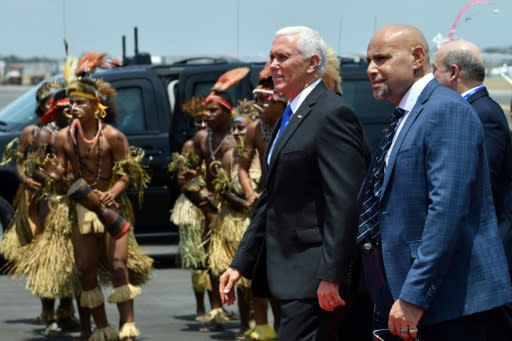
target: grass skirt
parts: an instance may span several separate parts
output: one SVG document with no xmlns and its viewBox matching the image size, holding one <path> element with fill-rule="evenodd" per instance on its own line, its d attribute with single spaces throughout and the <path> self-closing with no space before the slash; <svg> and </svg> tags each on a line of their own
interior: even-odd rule
<svg viewBox="0 0 512 341">
<path fill-rule="evenodd" d="M 18 258 L 22 251 L 23 246 L 27 245 L 32 240 L 33 235 L 30 223 L 28 217 L 28 209 L 34 194 L 23 186 L 20 186 L 16 194 L 14 202 L 14 207 L 16 208 L 14 217 L 10 225 L 6 230 L 0 243 L 0 251 L 7 263 L 7 267 L 12 266 L 12 264 Z"/>
<path fill-rule="evenodd" d="M 4 232 L 2 240 L 0 242 L 0 253 L 2 254 L 8 265 L 16 260 L 19 256 L 21 252 L 22 248 L 17 234 L 15 228 L 12 228 L 12 224 L 11 227 Z"/>
<path fill-rule="evenodd" d="M 70 201 L 63 196 L 52 200 L 52 207 L 45 222 L 45 230 L 32 241 L 28 246 L 24 247 L 18 258 L 10 268 L 9 273 L 14 276 L 26 276 L 26 288 L 36 296 L 44 298 L 55 298 L 77 296 L 80 292 L 77 270 L 74 257 L 71 237 L 73 221 L 70 217 Z M 142 252 L 131 229 L 128 235 L 128 257 L 127 262 L 129 282 L 137 286 L 147 282 L 152 278 L 153 259 Z M 104 247 L 105 243 L 102 243 L 103 247 L 98 268 L 99 283 L 104 286 L 111 285 L 109 265 Z M 127 219 L 133 218 L 133 212 L 130 204 L 123 213 Z"/>
<path fill-rule="evenodd" d="M 180 194 L 171 212 L 170 221 L 179 227 L 179 240 L 178 249 L 181 259 L 181 263 L 182 267 L 196 269 L 206 267 L 206 260 L 207 256 L 205 246 L 206 242 L 204 238 L 205 231 L 204 226 L 205 222 L 204 215 L 201 210 L 194 205 L 184 194 Z"/>
<path fill-rule="evenodd" d="M 142 251 L 135 237 L 134 230 L 130 229 L 128 237 L 128 255 L 127 264 L 130 284 L 137 286 L 147 283 L 152 277 L 153 266 L 154 260 Z M 122 208 L 121 214 L 135 226 L 135 220 L 133 208 L 127 196 L 123 195 L 118 198 Z"/>
<path fill-rule="evenodd" d="M 52 207 L 46 219 L 45 228 L 43 232 L 34 238 L 33 242 L 25 247 L 10 272 L 12 275 L 17 276 L 21 275 L 26 277 L 26 288 L 34 295 L 38 297 L 51 299 L 76 296 L 80 292 L 79 287 L 78 276 L 75 264 L 71 239 L 72 223 L 69 217 L 69 202 L 64 196 L 56 197 L 52 200 Z"/>
<path fill-rule="evenodd" d="M 128 254 L 127 263 L 129 283 L 133 285 L 138 286 L 146 283 L 152 279 L 153 264 L 154 262 L 153 258 L 142 252 L 142 251 L 135 237 L 133 229 L 128 232 Z M 111 286 L 112 284 L 110 278 L 110 267 L 106 257 L 106 251 L 103 247 L 100 257 L 100 262 L 98 268 L 99 283 L 100 282 L 102 286 Z M 132 205 L 127 196 L 123 194 L 117 198 L 121 208 L 120 214 L 134 226 L 135 219 Z M 105 238 L 107 235 L 105 232 Z"/>
<path fill-rule="evenodd" d="M 208 257 L 210 270 L 214 275 L 219 276 L 228 268 L 237 250 L 244 233 L 250 221 L 248 212 L 241 212 L 233 209 L 229 204 L 223 203 L 220 212 L 210 225 L 211 233 Z"/>
</svg>

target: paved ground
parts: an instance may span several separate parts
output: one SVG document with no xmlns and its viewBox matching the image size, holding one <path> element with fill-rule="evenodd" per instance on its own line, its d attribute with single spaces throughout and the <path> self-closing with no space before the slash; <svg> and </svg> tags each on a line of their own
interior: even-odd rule
<svg viewBox="0 0 512 341">
<path fill-rule="evenodd" d="M 148 246 L 144 245 L 143 249 L 150 252 L 155 258 L 159 268 L 154 271 L 154 280 L 142 287 L 142 295 L 135 299 L 137 325 L 141 332 L 141 336 L 136 340 L 154 340 L 158 341 L 177 340 L 203 341 L 208 340 L 233 340 L 238 327 L 238 321 L 232 321 L 228 323 L 225 330 L 220 332 L 204 332 L 199 330 L 201 326 L 194 320 L 194 305 L 191 288 L 189 271 L 176 268 L 172 266 L 175 262 L 175 246 Z M 59 337 L 47 338 L 42 335 L 45 326 L 31 324 L 30 319 L 36 316 L 40 311 L 39 301 L 24 289 L 24 283 L 23 279 L 13 280 L 1 274 L 0 279 L 0 341 L 35 341 L 39 340 L 58 341 L 69 341 L 71 337 Z M 117 324 L 118 315 L 115 306 L 107 304 L 107 312 L 113 327 Z M 110 289 L 105 289 L 105 295 L 110 294 Z M 236 307 L 226 307 L 234 311 Z"/>
<path fill-rule="evenodd" d="M 30 89 L 30 87 L 26 86 L 3 85 L 2 85 L 0 85 L 0 110 L 12 101 Z"/>
</svg>

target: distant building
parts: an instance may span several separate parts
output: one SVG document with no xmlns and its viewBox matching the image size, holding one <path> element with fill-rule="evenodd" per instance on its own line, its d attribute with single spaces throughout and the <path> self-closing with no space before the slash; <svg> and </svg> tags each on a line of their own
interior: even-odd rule
<svg viewBox="0 0 512 341">
<path fill-rule="evenodd" d="M 34 85 L 58 73 L 59 67 L 57 62 L 29 62 L 7 63 L 4 62 L 4 68 L 0 70 L 2 79 L 2 83 L 24 85 Z"/>
</svg>

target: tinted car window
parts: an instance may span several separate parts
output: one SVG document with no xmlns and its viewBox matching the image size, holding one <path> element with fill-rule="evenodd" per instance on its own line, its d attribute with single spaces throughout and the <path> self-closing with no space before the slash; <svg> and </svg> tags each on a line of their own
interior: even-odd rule
<svg viewBox="0 0 512 341">
<path fill-rule="evenodd" d="M 118 121 L 118 125 L 119 129 L 126 133 L 139 132 L 144 131 L 146 128 L 144 117 L 144 111 L 142 93 L 140 88 L 132 87 L 134 88 L 123 88 L 117 89 L 117 95 L 115 98 L 116 105 L 119 112 Z"/>
<path fill-rule="evenodd" d="M 378 101 L 374 99 L 370 84 L 367 79 L 347 79 L 342 82 L 343 94 L 345 100 L 350 104 L 362 123 L 366 138 L 372 151 L 374 152 L 381 140 L 385 129 L 389 121 L 394 108 L 388 101 Z"/>
<path fill-rule="evenodd" d="M 374 99 L 370 84 L 368 80 L 351 80 L 346 82 L 342 82 L 343 94 L 348 102 L 352 104 L 354 110 L 360 118 L 368 122 L 369 120 L 374 121 L 388 121 L 390 118 L 390 110 L 393 110 L 386 101 L 378 101 Z"/>
<path fill-rule="evenodd" d="M 206 96 L 207 95 L 210 93 L 211 88 L 213 84 L 209 82 L 197 82 L 194 87 L 194 93 Z"/>
</svg>

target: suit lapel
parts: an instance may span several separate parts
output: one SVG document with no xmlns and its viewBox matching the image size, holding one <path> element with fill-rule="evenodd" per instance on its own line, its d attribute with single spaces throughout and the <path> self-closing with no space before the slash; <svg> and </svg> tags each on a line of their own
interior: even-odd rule
<svg viewBox="0 0 512 341">
<path fill-rule="evenodd" d="M 269 150 L 270 152 L 271 145 L 276 137 L 278 131 L 281 124 L 282 116 L 281 117 L 275 124 L 273 132 L 266 149 L 265 150 L 264 159 L 263 157 L 264 162 L 265 174 L 267 174 L 266 178 L 268 179 L 268 175 L 270 170 L 269 163 L 267 162 L 268 158 Z"/>
<path fill-rule="evenodd" d="M 298 128 L 306 117 L 306 116 L 310 114 L 312 110 L 312 108 L 316 103 L 321 94 L 327 90 L 321 81 L 305 99 L 293 115 L 290 120 L 283 134 L 272 152 L 270 163 L 269 168 L 268 166 L 267 181 L 268 181 L 275 166 L 278 156 L 284 147 L 285 147 L 295 134 Z M 274 132 L 273 136 L 275 139 L 276 132 Z M 269 149 L 267 148 L 267 154 Z M 277 123 L 280 124 L 280 121 Z"/>
<path fill-rule="evenodd" d="M 397 156 L 402 144 L 410 130 L 412 126 L 417 119 L 424 107 L 424 104 L 430 97 L 435 88 L 439 86 L 439 84 L 435 79 L 429 82 L 418 98 L 417 102 L 409 113 L 394 143 L 388 159 L 384 174 L 382 193 L 385 193 L 386 188 L 393 170 Z"/>
</svg>

